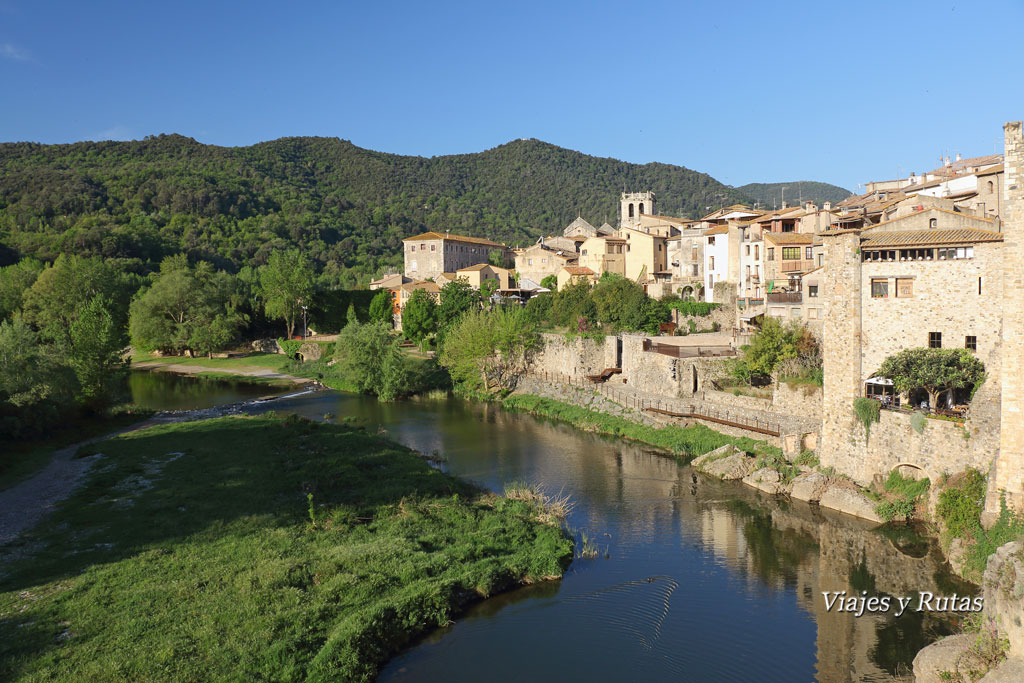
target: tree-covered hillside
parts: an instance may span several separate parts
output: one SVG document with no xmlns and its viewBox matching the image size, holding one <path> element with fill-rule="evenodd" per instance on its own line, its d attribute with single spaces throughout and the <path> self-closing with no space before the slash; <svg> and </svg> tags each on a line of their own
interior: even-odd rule
<svg viewBox="0 0 1024 683">
<path fill-rule="evenodd" d="M 820 207 L 824 201 L 836 203 L 850 196 L 852 193 L 844 188 L 826 183 L 810 181 L 793 181 L 778 183 L 753 183 L 734 188 L 739 192 L 758 202 L 760 207 L 768 209 L 781 208 L 784 188 L 785 201 L 791 206 L 795 206 L 801 201 L 812 201 Z"/>
<path fill-rule="evenodd" d="M 180 252 L 230 270 L 264 264 L 272 252 L 287 246 L 298 246 L 339 286 L 362 284 L 384 269 L 401 265 L 401 239 L 426 230 L 447 230 L 515 244 L 531 243 L 541 234 L 559 231 L 579 213 L 595 224 L 617 221 L 619 192 L 652 189 L 658 198 L 660 214 L 698 216 L 708 207 L 751 200 L 705 174 L 666 164 L 638 165 L 586 155 L 535 140 L 518 140 L 481 153 L 427 158 L 378 153 L 335 138 L 286 138 L 242 148 L 213 147 L 179 135 L 163 135 L 132 142 L 85 142 L 61 145 L 0 143 L 0 266 L 30 255 L 49 261 L 62 252 L 103 256 L 134 272 L 156 270 L 163 256 Z"/>
</svg>

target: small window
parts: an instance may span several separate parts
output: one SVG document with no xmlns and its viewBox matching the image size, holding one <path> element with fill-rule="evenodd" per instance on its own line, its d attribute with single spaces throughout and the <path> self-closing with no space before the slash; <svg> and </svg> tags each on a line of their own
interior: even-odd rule
<svg viewBox="0 0 1024 683">
<path fill-rule="evenodd" d="M 759 252 L 759 245 L 755 245 L 755 250 L 754 254 L 755 260 L 759 260 L 760 259 Z"/>
<path fill-rule="evenodd" d="M 871 294 L 872 298 L 888 298 L 888 279 L 871 279 Z"/>
<path fill-rule="evenodd" d="M 432 245 L 434 244 L 430 245 L 430 250 L 431 252 L 435 252 L 436 250 L 436 245 Z"/>
<path fill-rule="evenodd" d="M 692 267 L 692 275 L 696 277 L 699 273 L 698 272 L 699 267 L 697 264 L 693 264 Z"/>
<path fill-rule="evenodd" d="M 811 247 L 806 247 L 805 250 L 805 257 L 808 261 L 813 259 L 813 248 Z"/>
<path fill-rule="evenodd" d="M 715 244 L 715 237 L 713 236 L 709 236 L 708 239 L 708 245 L 710 246 L 714 246 Z"/>
<path fill-rule="evenodd" d="M 533 259 L 528 259 L 528 265 L 532 266 L 533 264 Z"/>
<path fill-rule="evenodd" d="M 749 256 L 751 252 L 750 249 L 750 245 L 746 245 L 745 250 L 746 255 Z"/>
<path fill-rule="evenodd" d="M 771 261 L 774 260 L 774 248 L 767 248 L 767 260 Z"/>
<path fill-rule="evenodd" d="M 941 339 L 941 332 L 929 332 L 929 348 L 942 348 Z"/>
<path fill-rule="evenodd" d="M 965 337 L 965 348 L 970 351 L 977 351 L 977 340 L 976 336 L 969 335 Z"/>
<path fill-rule="evenodd" d="M 896 282 L 897 285 L 896 290 L 896 294 L 897 298 L 911 298 L 913 295 L 913 280 L 909 278 L 898 278 Z"/>
<path fill-rule="evenodd" d="M 710 256 L 709 259 L 709 268 L 714 271 L 715 265 L 715 261 L 714 256 Z"/>
<path fill-rule="evenodd" d="M 978 276 L 978 295 L 982 295 L 982 277 Z"/>
<path fill-rule="evenodd" d="M 819 285 L 808 285 L 808 297 L 818 297 L 818 291 Z"/>
<path fill-rule="evenodd" d="M 808 318 L 811 319 L 818 319 L 818 309 L 816 308 L 809 308 L 808 311 Z"/>
<path fill-rule="evenodd" d="M 937 228 L 937 219 L 932 217 L 929 221 L 929 228 L 932 229 Z"/>
<path fill-rule="evenodd" d="M 987 189 L 990 194 L 994 192 L 994 186 L 993 181 L 988 181 L 987 184 Z"/>
</svg>

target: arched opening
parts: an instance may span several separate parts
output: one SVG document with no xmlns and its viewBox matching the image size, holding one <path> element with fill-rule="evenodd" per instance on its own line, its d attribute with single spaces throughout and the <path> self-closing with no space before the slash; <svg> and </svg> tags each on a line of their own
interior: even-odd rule
<svg viewBox="0 0 1024 683">
<path fill-rule="evenodd" d="M 692 393 L 696 394 L 698 390 L 698 374 L 697 369 L 695 364 L 691 366 L 692 372 Z"/>
<path fill-rule="evenodd" d="M 994 185 L 992 180 L 987 182 L 987 187 L 988 193 L 993 193 L 994 189 Z"/>
<path fill-rule="evenodd" d="M 298 362 L 303 362 L 305 361 L 304 357 L 302 353 L 296 352 L 293 357 L 293 360 L 300 361 Z"/>
<path fill-rule="evenodd" d="M 631 202 L 628 206 L 628 217 L 633 219 L 634 215 L 634 206 Z"/>
<path fill-rule="evenodd" d="M 937 227 L 937 219 L 932 217 L 929 221 L 929 228 L 933 229 Z"/>
<path fill-rule="evenodd" d="M 918 465 L 910 463 L 900 463 L 894 467 L 892 471 L 898 472 L 904 479 L 908 478 L 916 480 L 926 476 L 925 471 Z"/>
<path fill-rule="evenodd" d="M 682 299 L 687 300 L 692 300 L 694 293 L 693 287 L 689 286 L 684 286 L 680 293 Z"/>
<path fill-rule="evenodd" d="M 639 205 L 639 213 L 642 214 L 644 213 L 644 205 L 645 204 L 641 203 Z"/>
</svg>

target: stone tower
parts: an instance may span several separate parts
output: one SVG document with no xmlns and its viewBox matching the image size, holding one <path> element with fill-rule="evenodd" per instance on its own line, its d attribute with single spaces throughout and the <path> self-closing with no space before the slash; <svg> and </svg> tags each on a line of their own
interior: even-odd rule
<svg viewBox="0 0 1024 683">
<path fill-rule="evenodd" d="M 826 295 L 823 334 L 823 358 L 826 369 L 823 391 L 823 416 L 819 454 L 823 466 L 834 467 L 841 472 L 854 472 L 856 467 L 849 461 L 857 455 L 856 440 L 863 437 L 863 430 L 854 414 L 853 401 L 862 395 L 862 358 L 861 354 L 862 312 L 860 237 L 858 232 L 838 233 L 822 233 L 825 254 L 822 280 Z"/>
<path fill-rule="evenodd" d="M 620 203 L 620 227 L 637 228 L 639 224 L 639 218 L 640 214 L 656 215 L 655 198 L 653 191 L 622 193 Z"/>
<path fill-rule="evenodd" d="M 990 482 L 986 511 L 989 516 L 999 513 L 1000 495 L 1004 492 L 1009 505 L 1019 510 L 1024 510 L 1024 265 L 1024 152 L 1024 138 L 1021 121 L 1005 123 L 1004 198 L 1002 219 L 1003 243 L 1003 294 L 1001 400 L 1000 447 Z"/>
</svg>

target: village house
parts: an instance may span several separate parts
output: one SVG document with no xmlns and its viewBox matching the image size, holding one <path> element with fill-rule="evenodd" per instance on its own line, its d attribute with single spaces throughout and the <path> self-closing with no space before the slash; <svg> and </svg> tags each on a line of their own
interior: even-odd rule
<svg viewBox="0 0 1024 683">
<path fill-rule="evenodd" d="M 515 270 L 521 278 L 526 278 L 538 283 L 548 276 L 555 275 L 565 266 L 574 264 L 578 261 L 575 246 L 571 241 L 569 250 L 552 245 L 552 240 L 548 238 L 542 238 L 540 242 L 524 249 L 517 251 L 515 257 Z"/>
<path fill-rule="evenodd" d="M 513 273 L 510 270 L 483 263 L 460 269 L 453 274 L 445 274 L 446 279 L 463 279 L 474 289 L 479 290 L 488 280 L 497 282 L 496 291 L 510 290 L 515 284 Z"/>
<path fill-rule="evenodd" d="M 435 279 L 445 272 L 454 272 L 462 268 L 481 263 L 489 262 L 491 251 L 498 251 L 503 264 L 511 264 L 514 259 L 513 253 L 507 246 L 486 239 L 456 235 L 450 233 L 428 232 L 403 239 L 405 267 L 404 275 L 413 280 L 422 280 Z"/>
<path fill-rule="evenodd" d="M 598 274 L 590 268 L 578 266 L 569 266 L 562 268 L 557 275 L 557 287 L 560 292 L 566 287 L 573 284 L 586 283 L 591 286 L 595 285 L 599 278 Z"/>
<path fill-rule="evenodd" d="M 395 289 L 412 280 L 399 273 L 389 273 L 376 280 L 370 282 L 369 287 L 370 290 L 390 289 Z"/>
<path fill-rule="evenodd" d="M 625 249 L 627 242 L 625 238 L 600 236 L 589 238 L 581 244 L 579 254 L 578 265 L 589 268 L 600 275 L 607 272 L 622 276 L 625 274 Z"/>
</svg>

